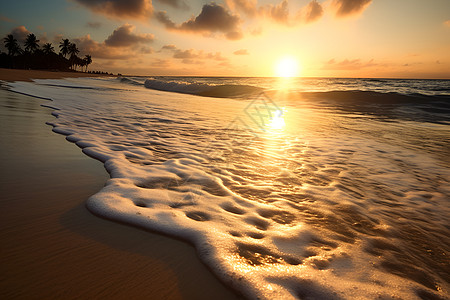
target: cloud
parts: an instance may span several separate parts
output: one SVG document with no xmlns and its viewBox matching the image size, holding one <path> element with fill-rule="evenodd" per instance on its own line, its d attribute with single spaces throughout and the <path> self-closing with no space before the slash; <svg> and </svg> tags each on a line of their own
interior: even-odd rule
<svg viewBox="0 0 450 300">
<path fill-rule="evenodd" d="M 154 51 L 152 47 L 144 46 L 142 46 L 139 50 L 140 53 L 146 54 L 150 54 L 154 53 Z"/>
<path fill-rule="evenodd" d="M 186 10 L 190 9 L 189 8 L 189 6 L 185 1 L 181 0 L 158 0 L 158 2 L 159 2 L 166 5 L 170 6 L 174 8 Z"/>
<path fill-rule="evenodd" d="M 63 34 L 57 34 L 55 35 L 54 35 L 53 39 L 53 43 L 57 43 L 62 42 L 60 41 L 64 38 Z"/>
<path fill-rule="evenodd" d="M 303 15 L 303 19 L 306 23 L 310 23 L 315 21 L 321 18 L 323 14 L 323 9 L 320 3 L 319 3 L 315 0 L 313 0 L 303 9 L 301 11 Z"/>
<path fill-rule="evenodd" d="M 366 62 L 364 62 L 359 59 L 350 59 L 352 60 L 346 59 L 338 62 L 334 59 L 332 59 L 327 62 L 326 62 L 322 68 L 322 69 L 331 70 L 357 70 L 370 67 L 379 66 L 379 64 L 377 63 L 372 59 Z"/>
<path fill-rule="evenodd" d="M 266 13 L 274 20 L 279 23 L 283 23 L 287 24 L 289 20 L 289 14 L 288 1 L 284 0 L 277 5 L 274 5 L 270 4 L 264 9 L 266 9 Z"/>
<path fill-rule="evenodd" d="M 185 50 L 175 49 L 174 51 L 173 58 L 180 59 L 190 59 L 197 58 L 201 55 L 199 54 L 194 52 L 194 50 L 192 49 Z"/>
<path fill-rule="evenodd" d="M 361 13 L 371 4 L 372 0 L 334 0 L 333 4 L 336 9 L 336 16 L 339 17 L 343 17 L 360 14 Z"/>
<path fill-rule="evenodd" d="M 86 28 L 87 27 L 94 29 L 97 29 L 101 27 L 103 25 L 99 22 L 87 22 L 86 24 Z"/>
<path fill-rule="evenodd" d="M 232 10 L 234 11 L 236 10 L 244 12 L 247 15 L 252 17 L 256 15 L 258 10 L 257 5 L 257 0 L 227 0 L 226 2 L 228 7 Z"/>
<path fill-rule="evenodd" d="M 21 25 L 12 29 L 11 32 L 10 32 L 19 43 L 24 43 L 26 39 L 27 35 L 31 33 L 25 26 Z"/>
<path fill-rule="evenodd" d="M 106 46 L 105 43 L 100 43 L 92 39 L 89 34 L 82 37 L 76 38 L 72 40 L 78 47 L 82 54 L 90 54 L 93 58 L 110 59 L 127 59 L 130 57 L 130 53 L 119 48 L 114 48 Z"/>
<path fill-rule="evenodd" d="M 233 54 L 236 55 L 249 55 L 249 53 L 247 49 L 239 49 L 241 50 L 234 51 Z"/>
<path fill-rule="evenodd" d="M 189 20 L 185 22 L 180 25 L 180 29 L 188 31 L 218 31 L 228 33 L 236 30 L 238 26 L 240 21 L 238 16 L 230 14 L 223 6 L 213 3 L 204 5 L 200 14 L 196 17 Z"/>
<path fill-rule="evenodd" d="M 48 42 L 49 42 L 49 40 L 46 32 L 44 32 L 44 33 L 38 36 L 38 40 L 40 40 L 40 44 L 44 44 Z"/>
<path fill-rule="evenodd" d="M 225 35 L 227 39 L 232 40 L 239 40 L 243 38 L 243 35 L 241 31 L 231 31 L 225 34 Z"/>
<path fill-rule="evenodd" d="M 165 45 L 160 49 L 163 50 L 174 50 L 178 48 L 176 46 L 172 44 L 167 44 L 169 45 Z"/>
<path fill-rule="evenodd" d="M 197 17 L 193 17 L 189 20 L 178 25 L 173 22 L 168 16 L 166 12 L 162 11 L 156 13 L 156 18 L 170 30 L 174 30 L 193 33 L 211 33 L 220 32 L 224 34 L 227 39 L 233 40 L 242 39 L 242 34 L 240 28 L 241 21 L 239 17 L 230 13 L 230 12 L 221 5 L 212 2 L 212 3 L 203 5 L 201 13 Z"/>
<path fill-rule="evenodd" d="M 277 23 L 288 26 L 293 26 L 301 22 L 308 23 L 318 20 L 323 14 L 323 6 L 315 0 L 313 0 L 307 4 L 304 8 L 302 8 L 295 14 L 297 17 L 292 18 L 288 0 L 282 0 L 277 4 L 269 4 L 258 6 L 257 0 L 227 0 L 226 2 L 229 8 L 233 11 L 240 11 L 251 17 L 266 17 Z"/>
<path fill-rule="evenodd" d="M 182 63 L 187 64 L 202 64 L 204 60 L 213 60 L 227 63 L 228 59 L 222 56 L 221 52 L 210 52 L 206 53 L 202 50 L 186 49 L 185 50 L 177 48 L 174 44 L 169 44 L 162 47 L 160 51 L 166 50 L 172 53 L 172 58 L 178 59 L 182 61 Z"/>
<path fill-rule="evenodd" d="M 100 13 L 112 18 L 126 19 L 127 18 L 144 20 L 145 22 L 152 15 L 153 11 L 153 6 L 151 0 L 74 0 L 77 2 L 91 10 L 96 13 Z"/>
<path fill-rule="evenodd" d="M 171 66 L 170 60 L 165 59 L 161 59 L 157 58 L 158 59 L 153 60 L 151 64 L 152 67 L 161 68 L 167 68 Z"/>
<path fill-rule="evenodd" d="M 108 59 L 117 59 L 128 60 L 132 58 L 139 58 L 139 54 L 148 54 L 153 53 L 153 49 L 145 44 L 151 43 L 154 39 L 154 34 L 137 34 L 133 32 L 135 28 L 133 25 L 125 24 L 112 31 L 114 32 L 103 42 L 98 42 L 92 39 L 89 34 L 81 37 L 70 40 L 76 44 L 82 54 L 90 54 L 93 58 Z M 54 39 L 59 43 L 61 40 L 61 36 L 58 36 Z"/>
<path fill-rule="evenodd" d="M 93 58 L 104 59 L 123 60 L 127 60 L 138 57 L 139 53 L 145 54 L 152 52 L 151 48 L 141 47 L 137 48 L 127 47 L 111 47 L 105 44 L 105 42 L 98 42 L 92 39 L 89 34 L 82 37 L 76 38 L 71 40 L 71 42 L 75 43 L 79 49 L 82 57 L 85 54 L 90 54 Z"/>
<path fill-rule="evenodd" d="M 120 27 L 114 30 L 112 34 L 105 40 L 105 45 L 113 47 L 128 47 L 140 43 L 148 43 L 153 42 L 154 38 L 154 34 L 137 34 L 133 33 L 135 26 L 129 24 L 125 24 Z"/>
<path fill-rule="evenodd" d="M 205 57 L 205 58 L 214 60 L 219 61 L 228 61 L 228 59 L 222 56 L 223 55 L 219 52 L 214 52 L 216 53 L 207 53 Z"/>
<path fill-rule="evenodd" d="M 257 36 L 261 34 L 262 34 L 263 30 L 262 27 L 258 27 L 253 29 L 249 32 L 254 36 Z"/>
<path fill-rule="evenodd" d="M 170 19 L 165 11 L 157 11 L 155 15 L 156 19 L 161 23 L 167 27 L 165 28 L 172 29 L 177 29 L 177 25 L 172 21 Z"/>
<path fill-rule="evenodd" d="M 16 21 L 3 15 L 0 15 L 0 21 L 12 23 Z"/>
</svg>

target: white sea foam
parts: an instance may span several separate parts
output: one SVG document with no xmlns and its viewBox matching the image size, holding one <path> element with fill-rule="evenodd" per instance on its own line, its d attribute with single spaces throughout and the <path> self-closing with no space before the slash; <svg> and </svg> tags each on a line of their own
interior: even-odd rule
<svg viewBox="0 0 450 300">
<path fill-rule="evenodd" d="M 150 229 L 186 240 L 195 246 L 202 260 L 225 282 L 249 298 L 284 299 L 372 299 L 449 297 L 448 273 L 450 172 L 445 140 L 449 133 L 448 125 L 406 121 L 384 122 L 371 115 L 348 113 L 309 104 L 287 103 L 261 95 L 248 100 L 221 99 L 154 91 L 139 85 L 112 79 L 68 79 L 64 80 L 37 80 L 33 83 L 19 82 L 11 84 L 13 90 L 54 100 L 51 106 L 58 109 L 51 124 L 55 132 L 67 135 L 67 139 L 82 148 L 84 153 L 103 162 L 111 177 L 104 188 L 88 200 L 88 209 L 104 217 Z M 444 137 L 444 146 L 432 142 Z M 426 145 L 417 145 L 417 135 Z"/>
</svg>

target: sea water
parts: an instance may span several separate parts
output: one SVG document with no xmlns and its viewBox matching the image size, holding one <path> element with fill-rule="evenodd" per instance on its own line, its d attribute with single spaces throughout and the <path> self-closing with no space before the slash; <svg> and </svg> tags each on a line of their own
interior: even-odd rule
<svg viewBox="0 0 450 300">
<path fill-rule="evenodd" d="M 248 298 L 285 299 L 449 299 L 450 292 L 450 81 L 441 80 L 224 78 L 173 77 L 123 77 L 52 80 L 10 83 L 10 90 L 52 100 L 46 104 L 54 109 L 53 131 L 66 135 L 68 140 L 77 144 L 85 154 L 102 161 L 111 176 L 104 188 L 87 201 L 88 209 L 97 215 L 180 238 L 193 244 L 203 262 L 224 282 Z"/>
</svg>

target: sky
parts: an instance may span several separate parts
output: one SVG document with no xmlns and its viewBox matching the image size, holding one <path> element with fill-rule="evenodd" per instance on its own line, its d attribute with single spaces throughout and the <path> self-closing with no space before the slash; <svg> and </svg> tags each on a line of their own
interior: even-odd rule
<svg viewBox="0 0 450 300">
<path fill-rule="evenodd" d="M 281 63 L 295 65 L 295 76 L 314 77 L 401 78 L 450 78 L 450 0 L 444 0 L 295 0 L 227 0 L 221 1 L 153 0 L 18 0 L 12 1 L 0 0 L 0 38 L 12 33 L 21 43 L 30 31 L 37 36 L 41 44 L 49 42 L 57 49 L 62 38 L 68 38 L 79 46 L 81 56 L 91 54 L 93 62 L 89 69 L 133 75 L 260 76 L 276 76 Z M 2 41 L 0 49 L 6 51 Z"/>
</svg>

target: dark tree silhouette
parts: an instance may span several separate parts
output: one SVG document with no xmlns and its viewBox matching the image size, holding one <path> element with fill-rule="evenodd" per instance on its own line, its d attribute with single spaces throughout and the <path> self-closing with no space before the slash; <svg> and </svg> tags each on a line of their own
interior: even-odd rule
<svg viewBox="0 0 450 300">
<path fill-rule="evenodd" d="M 85 67 L 86 66 L 85 72 L 87 72 L 88 66 L 89 65 L 92 63 L 92 59 L 91 55 L 85 55 L 84 59 L 83 59 L 85 63 Z"/>
<path fill-rule="evenodd" d="M 87 55 L 83 58 L 78 57 L 80 51 L 75 44 L 70 42 L 69 39 L 62 39 L 59 45 L 60 50 L 59 54 L 55 53 L 55 50 L 51 43 L 45 43 L 40 50 L 39 47 L 39 41 L 34 34 L 30 33 L 27 37 L 25 43 L 26 51 L 22 51 L 17 41 L 12 34 L 7 35 L 3 40 L 5 46 L 8 50 L 8 54 L 0 52 L 0 67 L 7 68 L 32 69 L 45 69 L 67 71 L 73 68 L 73 70 L 79 69 L 83 71 L 85 66 L 87 72 L 87 65 L 92 64 L 92 59 L 90 55 Z M 69 59 L 65 57 L 69 55 Z"/>
<path fill-rule="evenodd" d="M 59 46 L 60 50 L 60 54 L 62 54 L 65 58 L 69 52 L 69 47 L 71 44 L 69 40 L 70 39 L 64 39 L 60 42 Z"/>
<path fill-rule="evenodd" d="M 18 43 L 17 42 L 17 41 L 12 34 L 10 34 L 5 37 L 4 39 L 5 47 L 6 47 L 10 56 L 13 56 L 17 54 L 21 54 L 21 52 L 22 52 Z"/>
<path fill-rule="evenodd" d="M 54 53 L 54 48 L 51 43 L 45 43 L 43 46 L 43 53 L 47 55 L 51 55 L 49 54 Z"/>
<path fill-rule="evenodd" d="M 76 56 L 80 51 L 77 47 L 75 43 L 70 43 L 68 50 L 68 54 L 71 56 Z"/>
<path fill-rule="evenodd" d="M 70 59 L 71 66 L 75 65 L 76 63 L 78 66 L 78 59 L 77 55 L 80 51 L 77 47 L 75 43 L 71 43 L 69 46 L 68 51 L 69 56 L 70 54 Z"/>
<path fill-rule="evenodd" d="M 33 33 L 29 33 L 31 34 L 28 34 L 24 44 L 25 46 L 25 51 L 32 53 L 34 53 L 39 47 L 39 41 Z"/>
</svg>

